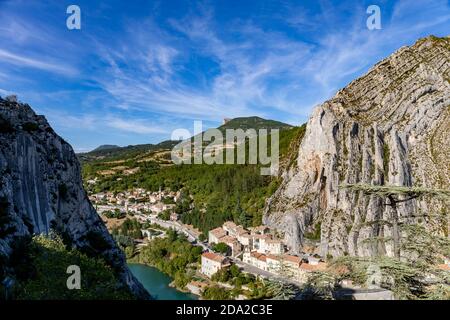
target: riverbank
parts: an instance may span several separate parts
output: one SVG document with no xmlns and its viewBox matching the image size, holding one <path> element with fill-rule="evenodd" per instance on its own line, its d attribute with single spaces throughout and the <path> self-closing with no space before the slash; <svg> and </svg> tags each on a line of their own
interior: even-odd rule
<svg viewBox="0 0 450 320">
<path fill-rule="evenodd" d="M 170 285 L 173 280 L 167 275 L 154 267 L 143 264 L 137 263 L 128 263 L 129 268 L 133 274 L 142 284 L 147 291 L 151 294 L 154 299 L 159 300 L 196 300 L 199 298 L 192 294 L 180 291 Z"/>
</svg>

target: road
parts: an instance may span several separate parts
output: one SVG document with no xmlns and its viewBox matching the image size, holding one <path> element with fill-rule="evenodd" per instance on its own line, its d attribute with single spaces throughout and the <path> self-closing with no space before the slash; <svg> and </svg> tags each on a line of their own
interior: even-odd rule
<svg viewBox="0 0 450 320">
<path fill-rule="evenodd" d="M 177 231 L 182 233 L 186 236 L 188 241 L 202 247 L 204 251 L 205 250 L 211 250 L 211 248 L 206 244 L 200 241 L 188 228 L 184 227 L 181 223 L 173 221 L 167 221 L 154 217 L 149 216 L 139 215 L 139 218 L 147 222 L 154 223 L 161 226 L 161 227 L 169 229 L 170 228 L 174 229 Z"/>
<path fill-rule="evenodd" d="M 268 271 L 260 269 L 254 266 L 244 262 L 236 258 L 231 258 L 232 261 L 246 272 L 257 275 L 261 276 L 261 277 L 282 282 L 288 284 L 292 284 L 296 286 L 300 286 L 302 285 L 298 282 L 288 278 L 283 277 Z"/>
<path fill-rule="evenodd" d="M 188 228 L 184 227 L 181 223 L 172 221 L 168 221 L 162 220 L 156 217 L 153 217 L 141 215 L 140 218 L 148 222 L 157 224 L 165 228 L 172 228 L 186 235 L 188 241 L 197 245 L 201 246 L 203 250 L 212 251 L 212 248 L 207 244 L 200 241 Z M 234 257 L 229 257 L 232 262 L 233 262 L 241 268 L 246 272 L 257 275 L 261 276 L 261 277 L 283 282 L 288 284 L 292 284 L 298 286 L 302 285 L 299 282 L 277 275 L 271 272 L 260 269 L 254 266 L 244 262 Z"/>
</svg>

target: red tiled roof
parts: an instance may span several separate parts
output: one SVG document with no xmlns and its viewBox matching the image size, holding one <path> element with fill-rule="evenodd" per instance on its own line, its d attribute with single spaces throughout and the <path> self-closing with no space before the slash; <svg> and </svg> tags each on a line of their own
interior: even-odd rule
<svg viewBox="0 0 450 320">
<path fill-rule="evenodd" d="M 266 256 L 262 254 L 263 255 L 261 255 L 258 257 L 256 258 L 261 261 L 266 262 Z"/>
<path fill-rule="evenodd" d="M 268 254 L 267 257 L 268 259 L 277 260 L 275 261 L 279 261 L 282 259 L 280 258 L 282 257 L 278 256 L 272 254 Z"/>
<path fill-rule="evenodd" d="M 232 236 L 225 236 L 220 238 L 220 241 L 227 244 L 233 243 L 237 243 L 238 242 L 236 238 Z"/>
<path fill-rule="evenodd" d="M 282 258 L 282 260 L 290 262 L 297 264 L 301 264 L 300 263 L 302 259 L 300 257 L 288 255 L 283 255 Z"/>
<path fill-rule="evenodd" d="M 218 238 L 222 237 L 226 235 L 226 231 L 223 228 L 219 227 L 209 231 L 211 233 Z"/>
<path fill-rule="evenodd" d="M 308 263 L 304 263 L 300 264 L 300 269 L 307 271 L 322 271 L 326 269 L 327 265 L 326 263 L 320 262 L 316 265 L 312 265 Z"/>
<path fill-rule="evenodd" d="M 226 258 L 223 256 L 210 252 L 204 252 L 202 255 L 202 257 L 204 257 L 210 260 L 212 260 L 217 262 L 222 263 L 224 262 Z"/>
</svg>

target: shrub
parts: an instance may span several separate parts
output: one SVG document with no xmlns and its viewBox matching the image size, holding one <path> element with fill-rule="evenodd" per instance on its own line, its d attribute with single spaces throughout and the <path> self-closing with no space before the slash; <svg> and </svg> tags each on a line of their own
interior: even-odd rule
<svg viewBox="0 0 450 320">
<path fill-rule="evenodd" d="M 118 286 L 118 282 L 111 268 L 105 264 L 104 260 L 97 258 L 90 258 L 76 250 L 72 249 L 67 249 L 59 237 L 49 238 L 41 235 L 33 238 L 30 244 L 32 255 L 31 265 L 35 268 L 35 274 L 33 277 L 20 281 L 15 299 L 37 300 L 54 299 L 80 300 L 105 299 L 132 299 L 133 297 L 127 288 Z M 79 266 L 82 272 L 80 290 L 68 290 L 66 283 L 68 275 L 66 272 L 69 265 L 75 265 Z"/>
<path fill-rule="evenodd" d="M 11 133 L 15 132 L 15 130 L 9 121 L 0 116 L 0 133 Z"/>
<path fill-rule="evenodd" d="M 93 231 L 91 230 L 86 234 L 86 238 L 93 249 L 97 250 L 98 251 L 103 251 L 111 248 L 111 247 L 110 243 L 106 240 L 101 232 L 97 231 Z"/>
<path fill-rule="evenodd" d="M 31 122 L 27 122 L 23 124 L 22 127 L 25 131 L 30 132 L 31 132 L 35 131 L 39 129 L 39 125 L 36 123 Z"/>
<path fill-rule="evenodd" d="M 224 254 L 228 253 L 230 248 L 229 247 L 227 244 L 223 243 L 218 243 L 213 246 L 213 250 L 219 253 Z"/>
<path fill-rule="evenodd" d="M 206 299 L 207 300 L 227 300 L 231 299 L 230 292 L 227 290 L 218 286 L 212 286 L 205 288 L 205 289 L 202 294 L 202 298 Z"/>
</svg>

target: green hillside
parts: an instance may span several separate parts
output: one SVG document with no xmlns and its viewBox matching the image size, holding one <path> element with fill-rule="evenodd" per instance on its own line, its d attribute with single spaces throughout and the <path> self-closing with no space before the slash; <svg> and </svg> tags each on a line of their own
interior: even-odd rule
<svg viewBox="0 0 450 320">
<path fill-rule="evenodd" d="M 151 144 L 133 145 L 122 147 L 115 146 L 108 147 L 102 146 L 90 152 L 86 153 L 81 153 L 77 155 L 81 162 L 90 162 L 98 160 L 105 161 L 112 161 L 132 158 L 143 154 L 143 153 L 161 150 L 170 150 L 179 142 L 177 141 L 166 140 L 157 144 Z"/>
<path fill-rule="evenodd" d="M 85 163 L 83 167 L 83 175 L 85 180 L 97 177 L 99 181 L 93 186 L 85 186 L 95 193 L 106 191 L 116 192 L 141 187 L 151 191 L 157 191 L 161 188 L 173 191 L 182 190 L 184 195 L 192 195 L 193 200 L 186 196 L 179 201 L 176 208 L 177 212 L 182 214 L 182 221 L 191 224 L 205 232 L 220 225 L 227 220 L 232 220 L 247 226 L 252 226 L 260 225 L 265 201 L 276 189 L 280 182 L 280 177 L 264 176 L 260 175 L 260 165 L 208 165 L 204 164 L 200 165 L 162 165 L 155 161 L 137 162 L 144 156 L 136 154 L 134 158 L 122 159 L 121 165 L 129 167 L 141 167 L 138 174 L 126 176 L 116 173 L 106 176 L 98 175 L 99 171 L 110 169 L 117 165 L 98 161 L 91 163 Z M 280 164 L 282 168 L 288 166 L 295 160 L 297 147 L 304 134 L 306 126 L 292 127 L 280 131 Z"/>
<path fill-rule="evenodd" d="M 273 120 L 268 120 L 255 116 L 251 117 L 241 117 L 230 120 L 223 125 L 218 128 L 220 130 L 224 132 L 227 129 L 241 129 L 246 130 L 251 128 L 256 130 L 263 129 L 278 129 L 282 130 L 294 128 L 291 125 L 277 121 Z"/>
</svg>

